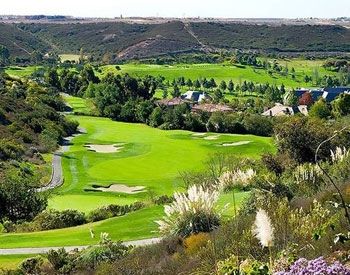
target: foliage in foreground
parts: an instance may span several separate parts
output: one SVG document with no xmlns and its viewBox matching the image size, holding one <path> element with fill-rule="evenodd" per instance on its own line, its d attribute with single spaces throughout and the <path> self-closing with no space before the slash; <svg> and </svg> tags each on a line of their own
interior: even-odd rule
<svg viewBox="0 0 350 275">
<path fill-rule="evenodd" d="M 210 232 L 219 225 L 219 216 L 215 210 L 215 204 L 218 198 L 219 193 L 215 190 L 204 189 L 203 187 L 194 185 L 188 189 L 187 194 L 179 193 L 174 193 L 174 202 L 165 206 L 165 212 L 166 216 L 162 220 L 158 221 L 160 232 L 167 235 L 180 236 L 184 237 L 201 232 Z"/>
</svg>

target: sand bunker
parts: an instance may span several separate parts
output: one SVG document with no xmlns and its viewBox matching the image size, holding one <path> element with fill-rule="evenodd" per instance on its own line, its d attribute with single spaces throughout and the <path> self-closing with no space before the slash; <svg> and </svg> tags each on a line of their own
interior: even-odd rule
<svg viewBox="0 0 350 275">
<path fill-rule="evenodd" d="M 109 145 L 98 145 L 89 144 L 84 146 L 84 147 L 88 148 L 88 149 L 97 153 L 113 153 L 118 152 L 123 149 L 123 147 L 115 144 Z"/>
<path fill-rule="evenodd" d="M 99 190 L 105 192 L 117 192 L 122 193 L 133 194 L 143 192 L 145 192 L 145 187 L 143 186 L 128 186 L 121 184 L 114 184 L 109 187 L 101 187 L 95 188 L 95 190 Z"/>
<path fill-rule="evenodd" d="M 203 138 L 206 140 L 215 140 L 219 138 L 219 135 L 212 135 L 214 136 L 209 136 Z"/>
<path fill-rule="evenodd" d="M 252 141 L 238 141 L 240 142 L 229 143 L 225 143 L 221 145 L 226 147 L 230 146 L 236 146 L 248 144 Z"/>
<path fill-rule="evenodd" d="M 192 136 L 197 137 L 205 136 L 207 133 L 196 133 L 192 134 Z"/>
</svg>

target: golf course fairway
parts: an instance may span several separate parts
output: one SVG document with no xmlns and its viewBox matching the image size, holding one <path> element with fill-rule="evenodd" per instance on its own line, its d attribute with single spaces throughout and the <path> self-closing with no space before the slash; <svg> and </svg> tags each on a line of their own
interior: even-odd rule
<svg viewBox="0 0 350 275">
<path fill-rule="evenodd" d="M 173 131 L 166 131 L 153 128 L 146 125 L 117 122 L 104 118 L 81 116 L 70 116 L 70 118 L 78 121 L 84 133 L 74 138 L 68 152 L 64 153 L 62 160 L 64 179 L 64 184 L 55 191 L 49 203 L 50 207 L 60 210 L 67 209 L 75 209 L 86 212 L 101 206 L 111 204 L 128 204 L 149 199 L 153 195 L 170 195 L 177 190 L 183 190 L 183 183 L 180 176 L 180 172 L 202 171 L 210 155 L 219 152 L 228 152 L 244 157 L 257 157 L 263 153 L 274 151 L 272 139 L 248 135 L 216 134 L 212 133 L 196 134 L 192 132 L 179 130 Z M 125 193 L 107 189 L 111 185 L 125 185 L 129 187 L 141 187 L 138 192 Z M 113 144 L 118 150 L 114 152 L 100 152 L 89 149 L 87 145 L 106 145 L 109 149 Z M 223 146 L 223 144 L 233 144 L 238 146 Z"/>
</svg>

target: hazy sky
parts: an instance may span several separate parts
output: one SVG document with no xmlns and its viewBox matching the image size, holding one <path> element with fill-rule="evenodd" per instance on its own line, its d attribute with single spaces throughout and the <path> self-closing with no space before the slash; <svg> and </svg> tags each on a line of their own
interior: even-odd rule
<svg viewBox="0 0 350 275">
<path fill-rule="evenodd" d="M 350 16 L 350 0 L 208 0 L 101 0 L 1 0 L 0 9 L 0 14 L 9 14 L 24 15 L 33 14 L 62 15 L 68 15 L 88 17 L 116 17 L 121 14 L 124 16 L 138 16 L 193 17 L 198 16 L 205 17 L 229 17 L 233 18 L 244 17 L 273 17 L 278 18 L 323 17 L 327 18 L 334 17 Z"/>
</svg>

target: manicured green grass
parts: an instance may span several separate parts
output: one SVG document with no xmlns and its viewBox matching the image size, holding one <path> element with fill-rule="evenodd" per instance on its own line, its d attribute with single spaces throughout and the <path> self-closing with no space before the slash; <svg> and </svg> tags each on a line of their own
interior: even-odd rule
<svg viewBox="0 0 350 275">
<path fill-rule="evenodd" d="M 98 243 L 102 232 L 107 232 L 113 240 L 121 240 L 125 241 L 130 240 L 155 237 L 158 236 L 157 229 L 157 224 L 153 221 L 160 219 L 163 215 L 163 206 L 154 206 L 133 212 L 121 217 L 112 218 L 107 220 L 75 227 L 46 231 L 28 233 L 4 234 L 0 234 L 0 248 L 35 247 L 60 246 L 88 245 Z M 91 228 L 96 236 L 91 239 L 90 230 Z"/>
<path fill-rule="evenodd" d="M 25 254 L 21 254 L 19 255 L 0 255 L 0 272 L 2 275 L 1 270 L 2 269 L 9 270 L 13 270 L 17 268 L 22 261 L 28 258 L 30 258 L 35 256 L 37 255 Z"/>
<path fill-rule="evenodd" d="M 5 69 L 5 73 L 6 73 L 11 76 L 16 77 L 27 77 L 33 73 L 36 69 L 40 68 L 40 66 L 32 66 L 22 67 L 16 66 L 12 66 Z"/>
<path fill-rule="evenodd" d="M 82 99 L 84 98 L 70 96 L 66 94 L 62 94 L 62 96 L 67 104 L 74 110 L 74 112 L 86 115 L 95 115 L 97 112 L 96 108 L 93 103 L 91 99 Z"/>
<path fill-rule="evenodd" d="M 283 76 L 275 72 L 271 75 L 267 73 L 265 69 L 256 69 L 250 66 L 235 66 L 228 64 L 189 64 L 167 65 L 126 64 L 118 66 L 122 69 L 117 71 L 116 65 L 111 65 L 101 66 L 102 73 L 96 73 L 100 76 L 104 75 L 108 72 L 119 73 L 128 73 L 137 76 L 151 75 L 156 76 L 163 75 L 168 81 L 182 76 L 193 80 L 201 78 L 214 78 L 218 84 L 222 80 L 228 81 L 232 79 L 235 84 L 239 84 L 245 80 L 260 83 L 268 83 L 281 86 L 282 82 L 286 87 L 292 88 L 301 87 L 309 87 L 313 85 L 312 83 L 304 83 L 304 75 L 312 76 L 313 71 L 317 68 L 320 78 L 324 75 L 334 75 L 334 72 L 326 71 L 322 66 L 325 60 L 286 59 L 288 60 L 277 60 L 280 65 L 289 67 L 289 76 Z M 23 77 L 29 76 L 38 66 L 29 66 L 27 67 L 9 67 L 4 71 L 12 76 Z M 80 57 L 76 55 L 65 54 L 67 55 L 61 55 L 64 60 L 74 59 L 75 60 Z M 291 78 L 291 68 L 295 68 L 295 79 Z"/>
<path fill-rule="evenodd" d="M 159 195 L 165 194 L 170 195 L 177 190 L 182 190 L 182 181 L 180 177 L 180 172 L 191 171 L 202 171 L 210 155 L 217 152 L 232 153 L 242 157 L 257 157 L 263 153 L 275 151 L 271 138 L 267 138 L 248 135 L 237 135 L 209 133 L 205 136 L 213 136 L 218 139 L 208 140 L 201 136 L 194 136 L 192 132 L 186 131 L 166 131 L 153 128 L 146 125 L 116 122 L 105 118 L 81 116 L 68 116 L 72 119 L 77 120 L 87 133 L 74 138 L 69 151 L 64 154 L 63 159 L 64 182 L 63 186 L 54 191 L 54 197 L 50 202 L 50 206 L 59 209 L 75 208 L 86 212 L 99 206 L 114 203 L 126 204 L 141 200 L 149 200 L 149 192 Z M 131 186 L 146 186 L 146 192 L 131 195 L 122 193 L 104 192 L 96 192 L 86 191 L 93 189 L 93 185 L 108 186 L 115 183 Z M 83 145 L 89 144 L 123 144 L 121 151 L 114 153 L 98 153 L 90 151 Z M 221 146 L 226 142 L 236 142 L 239 141 L 250 141 L 250 144 L 228 147 Z"/>
<path fill-rule="evenodd" d="M 234 195 L 235 199 L 235 203 L 234 203 L 233 194 L 232 192 L 228 192 L 220 195 L 217 205 L 218 210 L 221 214 L 224 219 L 231 219 L 235 214 L 235 205 L 236 203 L 236 211 L 237 211 L 244 200 L 248 198 L 250 192 L 243 192 L 235 191 Z"/>
<path fill-rule="evenodd" d="M 128 197 L 122 194 L 116 195 L 111 194 L 107 193 L 99 193 L 95 195 L 95 193 L 90 194 L 69 194 L 65 195 L 53 196 L 49 201 L 48 207 L 52 209 L 61 209 L 59 210 L 68 209 L 75 209 L 84 212 L 88 212 L 97 208 L 112 204 L 124 205 L 131 204 L 139 200 L 138 198 L 130 196 Z"/>
<path fill-rule="evenodd" d="M 221 80 L 227 81 L 232 80 L 235 84 L 239 84 L 245 80 L 260 83 L 268 83 L 276 85 L 284 84 L 287 87 L 308 87 L 313 84 L 304 82 L 304 78 L 305 74 L 311 76 L 314 68 L 318 68 L 319 74 L 321 76 L 325 74 L 333 74 L 332 72 L 328 72 L 322 67 L 323 61 L 314 61 L 295 59 L 290 60 L 280 60 L 279 64 L 283 66 L 288 66 L 290 74 L 292 66 L 295 70 L 296 79 L 293 79 L 291 75 L 285 76 L 275 73 L 269 75 L 265 69 L 256 69 L 250 66 L 235 66 L 227 64 L 196 64 L 190 65 L 186 64 L 178 65 L 158 65 L 130 64 L 120 65 L 121 70 L 117 70 L 114 65 L 102 66 L 102 76 L 108 72 L 121 73 L 128 73 L 132 75 L 139 76 L 151 75 L 156 76 L 164 76 L 166 80 L 172 80 L 179 77 L 189 78 L 193 80 L 203 78 L 214 78 L 218 85 Z"/>
<path fill-rule="evenodd" d="M 123 241 L 147 238 L 156 237 L 159 235 L 155 221 L 161 219 L 164 214 L 163 206 L 152 206 L 135 212 L 133 212 L 121 217 L 112 218 L 107 220 L 98 222 L 75 227 L 47 231 L 28 233 L 4 234 L 0 234 L 0 248 L 40 247 L 53 246 L 63 246 L 86 245 L 94 244 L 98 243 L 101 232 L 107 232 L 113 240 L 123 240 Z M 222 212 L 224 218 L 228 219 L 234 216 L 232 194 L 228 193 L 220 196 L 217 206 Z M 250 193 L 236 193 L 236 202 L 238 208 L 241 203 Z M 91 228 L 95 234 L 95 238 L 91 239 L 90 230 Z M 0 263 L 6 260 L 0 258 Z"/>
</svg>

